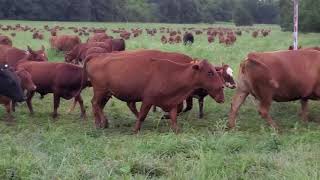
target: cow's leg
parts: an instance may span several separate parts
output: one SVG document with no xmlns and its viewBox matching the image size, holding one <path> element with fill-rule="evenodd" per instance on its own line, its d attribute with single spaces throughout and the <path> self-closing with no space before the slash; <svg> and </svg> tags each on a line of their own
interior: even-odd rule
<svg viewBox="0 0 320 180">
<path fill-rule="evenodd" d="M 131 111 L 136 117 L 137 119 L 139 117 L 139 113 L 136 107 L 136 103 L 134 102 L 127 102 L 127 105 Z"/>
<path fill-rule="evenodd" d="M 301 106 L 301 110 L 300 114 L 302 119 L 304 122 L 308 122 L 309 121 L 308 118 L 308 100 L 304 99 L 302 99 L 300 100 Z"/>
<path fill-rule="evenodd" d="M 32 92 L 28 92 L 27 95 L 27 100 L 26 100 L 29 111 L 31 114 L 32 116 L 34 113 L 32 105 L 32 99 L 35 93 L 34 91 Z"/>
<path fill-rule="evenodd" d="M 237 90 L 236 94 L 233 97 L 231 105 L 231 109 L 229 113 L 229 115 L 228 128 L 231 129 L 235 128 L 236 122 L 236 117 L 240 107 L 242 105 L 246 98 L 249 94 L 248 92 L 240 91 L 242 90 Z"/>
<path fill-rule="evenodd" d="M 70 108 L 67 112 L 68 113 L 70 113 L 74 111 L 77 104 L 77 101 L 75 97 L 73 100 L 73 102 Z"/>
<path fill-rule="evenodd" d="M 94 91 L 94 95 L 91 102 L 92 102 L 92 110 L 95 118 L 95 122 L 96 128 L 107 128 L 108 126 L 108 121 L 104 115 L 103 113 L 103 109 L 105 105 L 109 99 L 110 97 L 105 94 L 107 93 L 96 91 Z"/>
<path fill-rule="evenodd" d="M 190 111 L 193 107 L 193 98 L 194 97 L 190 96 L 186 99 L 186 107 L 184 111 L 182 112 L 185 112 Z"/>
<path fill-rule="evenodd" d="M 204 115 L 203 109 L 204 101 L 204 97 L 200 97 L 198 100 L 199 104 L 199 118 L 202 119 Z"/>
<path fill-rule="evenodd" d="M 141 109 L 140 107 L 140 112 L 137 120 L 135 126 L 134 132 L 137 133 L 140 131 L 142 123 L 145 119 L 152 106 L 153 105 L 148 103 L 142 102 Z"/>
<path fill-rule="evenodd" d="M 12 112 L 15 112 L 16 102 L 14 101 L 12 101 L 12 106 L 11 104 Z"/>
<path fill-rule="evenodd" d="M 54 110 L 52 116 L 53 118 L 57 118 L 58 114 L 57 109 L 59 108 L 60 102 L 60 96 L 59 95 L 54 93 L 53 95 L 54 103 Z"/>
<path fill-rule="evenodd" d="M 13 121 L 13 117 L 11 113 L 12 111 L 12 102 L 10 101 L 11 102 L 7 103 L 4 105 L 7 113 L 7 119 L 6 117 L 7 121 L 13 122 L 11 121 Z"/>
<path fill-rule="evenodd" d="M 260 116 L 268 122 L 270 126 L 276 130 L 278 130 L 279 129 L 277 124 L 274 122 L 272 118 L 269 114 L 269 112 L 272 100 L 271 102 L 271 100 L 267 101 L 269 100 L 262 100 L 260 103 L 259 108 L 259 112 Z"/>
<path fill-rule="evenodd" d="M 171 129 L 176 133 L 178 133 L 179 129 L 177 125 L 177 113 L 178 109 L 176 108 L 172 108 L 174 109 L 171 109 L 169 113 L 171 122 Z"/>
<path fill-rule="evenodd" d="M 78 97 L 77 95 L 74 99 L 74 104 L 76 104 L 78 102 L 80 106 L 81 114 L 81 118 L 86 119 L 86 112 L 83 102 L 83 100 L 80 94 Z"/>
</svg>

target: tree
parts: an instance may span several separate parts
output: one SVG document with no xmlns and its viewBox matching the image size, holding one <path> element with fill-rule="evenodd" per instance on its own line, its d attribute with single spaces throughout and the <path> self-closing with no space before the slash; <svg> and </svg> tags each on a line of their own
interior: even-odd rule
<svg viewBox="0 0 320 180">
<path fill-rule="evenodd" d="M 251 15 L 244 7 L 240 6 L 236 8 L 234 12 L 234 18 L 233 16 L 234 22 L 236 25 L 237 26 L 252 26 L 253 24 L 253 19 Z"/>
</svg>

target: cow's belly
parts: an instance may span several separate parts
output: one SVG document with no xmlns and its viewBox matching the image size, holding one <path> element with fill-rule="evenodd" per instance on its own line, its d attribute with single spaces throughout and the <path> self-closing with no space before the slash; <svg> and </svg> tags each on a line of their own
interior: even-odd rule
<svg viewBox="0 0 320 180">
<path fill-rule="evenodd" d="M 127 102 L 141 102 L 142 100 L 142 98 L 140 94 L 133 93 L 131 92 L 132 93 L 128 92 L 112 92 L 112 96 L 113 96 L 122 101 Z"/>
</svg>

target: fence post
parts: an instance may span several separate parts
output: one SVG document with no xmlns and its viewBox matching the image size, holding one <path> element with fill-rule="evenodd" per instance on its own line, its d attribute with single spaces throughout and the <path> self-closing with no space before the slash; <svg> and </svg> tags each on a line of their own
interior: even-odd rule
<svg viewBox="0 0 320 180">
<path fill-rule="evenodd" d="M 293 0 L 294 6 L 293 4 L 294 8 L 293 7 L 294 11 L 294 15 L 293 20 L 294 24 L 293 39 L 294 40 L 293 43 L 294 50 L 297 50 L 298 48 L 298 23 L 299 7 L 299 0 Z"/>
</svg>

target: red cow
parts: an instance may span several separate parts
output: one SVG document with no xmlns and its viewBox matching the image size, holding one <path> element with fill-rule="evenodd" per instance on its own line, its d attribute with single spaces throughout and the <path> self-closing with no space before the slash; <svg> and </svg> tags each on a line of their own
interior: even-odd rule
<svg viewBox="0 0 320 180">
<path fill-rule="evenodd" d="M 241 105 L 249 94 L 253 95 L 259 102 L 259 113 L 273 128 L 278 129 L 277 125 L 269 114 L 269 112 L 272 101 L 283 102 L 301 100 L 302 110 L 301 114 L 304 121 L 308 121 L 307 114 L 307 101 L 310 99 L 315 100 L 320 98 L 320 84 L 319 80 L 320 64 L 320 52 L 313 50 L 301 50 L 297 51 L 283 51 L 260 53 L 250 53 L 246 59 L 246 60 L 241 63 L 239 77 L 236 94 L 234 96 L 232 102 L 228 125 L 230 128 L 234 128 L 237 113 Z"/>
</svg>

